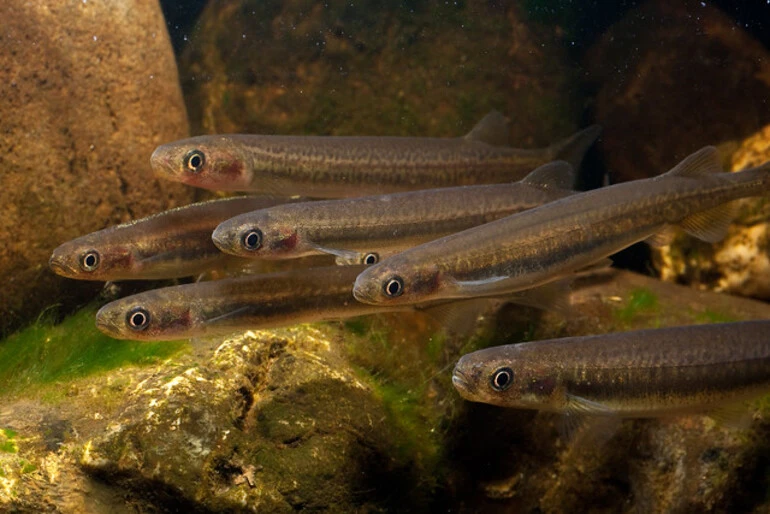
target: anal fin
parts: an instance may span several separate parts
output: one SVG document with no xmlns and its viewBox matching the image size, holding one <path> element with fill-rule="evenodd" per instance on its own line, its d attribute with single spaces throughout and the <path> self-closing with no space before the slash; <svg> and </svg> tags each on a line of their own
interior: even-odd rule
<svg viewBox="0 0 770 514">
<path fill-rule="evenodd" d="M 683 229 L 689 234 L 706 242 L 713 243 L 720 241 L 726 236 L 730 225 L 736 216 L 738 208 L 738 201 L 731 201 L 706 211 L 696 213 L 684 219 L 680 224 Z"/>
</svg>

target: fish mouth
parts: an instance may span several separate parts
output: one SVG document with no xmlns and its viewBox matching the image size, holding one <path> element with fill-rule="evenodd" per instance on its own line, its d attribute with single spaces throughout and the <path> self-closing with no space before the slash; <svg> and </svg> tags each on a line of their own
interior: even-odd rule
<svg viewBox="0 0 770 514">
<path fill-rule="evenodd" d="M 52 256 L 49 260 L 48 265 L 51 270 L 56 274 L 62 276 L 68 277 L 72 276 L 72 273 L 69 267 L 68 267 L 60 260 L 56 256 Z"/>
<path fill-rule="evenodd" d="M 170 164 L 167 147 L 166 145 L 160 145 L 155 149 L 150 158 L 150 164 L 152 169 L 156 176 L 165 178 L 172 177 L 175 175 Z"/>
<path fill-rule="evenodd" d="M 217 248 L 222 251 L 225 251 L 229 249 L 231 245 L 227 242 L 229 241 L 224 237 L 224 231 L 220 231 L 215 229 L 211 237 L 212 241 Z"/>
<path fill-rule="evenodd" d="M 455 369 L 453 373 L 452 380 L 453 385 L 458 391 L 462 397 L 467 398 L 473 392 L 473 388 L 465 375 L 459 369 Z"/>
</svg>

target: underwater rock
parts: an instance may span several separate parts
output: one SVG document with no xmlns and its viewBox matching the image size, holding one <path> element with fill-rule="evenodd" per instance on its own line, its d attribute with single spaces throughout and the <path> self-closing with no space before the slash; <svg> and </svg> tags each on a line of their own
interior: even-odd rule
<svg viewBox="0 0 770 514">
<path fill-rule="evenodd" d="M 4 21 L 0 40 L 3 50 L 0 60 L 0 95 L 5 100 L 0 108 L 4 129 L 0 139 L 2 170 L 0 177 L 0 234 L 4 243 L 0 249 L 0 281 L 5 285 L 0 301 L 0 333 L 17 327 L 53 303 L 73 301 L 73 296 L 93 295 L 94 285 L 74 283 L 54 276 L 46 267 L 51 251 L 61 242 L 107 226 L 191 201 L 192 192 L 180 186 L 154 179 L 148 160 L 156 145 L 187 135 L 188 126 L 174 58 L 158 2 L 70 2 L 13 0 L 0 4 L 0 15 Z"/>
<path fill-rule="evenodd" d="M 193 341 L 193 349 L 141 368 L 115 363 L 111 370 L 35 389 L 26 399 L 0 397 L 0 512 L 289 512 L 300 509 L 339 512 L 703 512 L 744 512 L 767 501 L 770 401 L 753 405 L 754 420 L 749 431 L 732 431 L 699 416 L 660 421 L 626 421 L 614 438 L 602 445 L 574 447 L 559 438 L 557 416 L 463 402 L 451 385 L 451 370 L 459 355 L 493 344 L 663 326 L 761 318 L 770 319 L 770 304 L 694 289 L 627 272 L 612 270 L 578 280 L 572 297 L 574 309 L 568 316 L 512 306 L 503 309 L 491 329 L 482 327 L 471 340 L 436 335 L 437 325 L 426 316 L 394 313 L 348 321 L 246 333 L 225 340 Z M 112 360 L 104 344 L 103 360 Z"/>
<path fill-rule="evenodd" d="M 700 288 L 770 300 L 770 203 L 766 196 L 741 200 L 737 218 L 730 227 L 727 235 L 723 240 L 713 244 L 705 243 L 683 233 L 679 234 L 669 245 L 651 249 L 653 262 L 663 280 L 687 284 Z M 742 142 L 729 158 L 727 167 L 734 172 L 770 161 L 770 124 Z"/>
<path fill-rule="evenodd" d="M 608 30 L 587 54 L 585 61 L 589 79 L 598 91 L 595 106 L 595 122 L 604 126 L 600 148 L 613 182 L 650 177 L 662 173 L 687 155 L 706 145 L 715 145 L 746 137 L 770 122 L 770 103 L 766 101 L 770 83 L 770 55 L 765 48 L 711 2 L 650 0 L 631 11 L 620 21 Z"/>
<path fill-rule="evenodd" d="M 425 1 L 396 2 L 331 0 L 323 3 L 271 0 L 244 0 L 229 2 L 209 1 L 181 58 L 180 73 L 194 133 L 236 133 L 350 135 L 462 136 L 493 107 L 511 118 L 511 142 L 517 147 L 545 146 L 576 131 L 584 104 L 576 69 L 568 63 L 565 49 L 558 39 L 558 27 L 530 23 L 519 5 L 478 0 L 462 2 Z"/>
<path fill-rule="evenodd" d="M 192 366 L 177 374 L 157 373 L 129 391 L 123 411 L 109 422 L 105 435 L 95 437 L 82 461 L 84 468 L 107 482 L 138 491 L 161 482 L 162 488 L 212 511 L 229 511 L 241 508 L 263 512 L 282 512 L 303 509 L 348 512 L 361 508 L 378 510 L 378 494 L 361 494 L 373 487 L 373 476 L 399 485 L 400 498 L 391 500 L 392 507 L 421 504 L 427 493 L 411 485 L 420 481 L 412 456 L 399 456 L 399 439 L 406 436 L 391 420 L 375 390 L 360 379 L 352 367 L 342 359 L 335 342 L 327 340 L 323 333 L 308 327 L 272 332 L 250 332 L 222 343 L 204 365 Z"/>
</svg>

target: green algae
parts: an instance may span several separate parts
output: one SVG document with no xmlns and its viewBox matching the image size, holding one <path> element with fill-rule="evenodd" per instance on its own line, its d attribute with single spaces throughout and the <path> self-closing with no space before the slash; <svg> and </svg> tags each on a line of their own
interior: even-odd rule
<svg viewBox="0 0 770 514">
<path fill-rule="evenodd" d="M 701 312 L 693 313 L 692 316 L 696 322 L 705 324 L 708 323 L 726 323 L 739 321 L 737 318 L 729 314 L 715 311 L 710 309 L 707 309 Z"/>
<path fill-rule="evenodd" d="M 18 433 L 10 429 L 0 429 L 0 453 L 12 453 L 14 454 L 18 452 L 18 447 L 15 440 Z"/>
<path fill-rule="evenodd" d="M 659 301 L 657 295 L 652 291 L 646 288 L 641 287 L 633 289 L 630 293 L 628 300 L 625 306 L 616 311 L 615 315 L 618 320 L 624 323 L 630 323 L 641 314 L 647 315 L 651 314 L 655 314 L 659 312 Z"/>
<path fill-rule="evenodd" d="M 185 347 L 185 342 L 135 342 L 115 340 L 99 332 L 94 325 L 95 306 L 88 306 L 58 324 L 42 320 L 0 341 L 0 394 L 4 396 L 30 392 L 51 384 L 83 377 L 124 366 L 139 366 L 153 364 L 178 352 Z"/>
</svg>

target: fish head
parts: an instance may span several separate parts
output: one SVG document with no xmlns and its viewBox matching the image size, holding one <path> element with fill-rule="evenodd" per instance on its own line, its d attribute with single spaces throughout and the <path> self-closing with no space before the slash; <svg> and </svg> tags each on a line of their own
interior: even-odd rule
<svg viewBox="0 0 770 514">
<path fill-rule="evenodd" d="M 96 325 L 99 330 L 111 337 L 118 339 L 141 340 L 151 341 L 170 340 L 186 338 L 195 322 L 191 305 L 191 299 L 180 296 L 169 297 L 167 293 L 161 290 L 142 293 L 114 301 L 102 307 L 96 314 Z"/>
<path fill-rule="evenodd" d="M 116 280 L 130 278 L 135 265 L 135 259 L 134 250 L 129 245 L 119 244 L 110 244 L 95 235 L 87 235 L 62 244 L 54 250 L 49 260 L 49 268 L 60 276 L 82 280 Z"/>
<path fill-rule="evenodd" d="M 358 275 L 353 288 L 353 296 L 362 303 L 381 305 L 407 305 L 425 302 L 442 298 L 442 274 L 437 266 L 427 261 L 418 263 L 409 263 L 407 259 L 401 259 L 402 254 L 397 254 L 373 265 Z"/>
<path fill-rule="evenodd" d="M 485 349 L 467 354 L 460 358 L 453 371 L 452 382 L 460 395 L 466 400 L 506 407 L 552 410 L 557 410 L 551 408 L 561 395 L 556 378 L 533 367 L 521 353 L 520 349 L 521 345 L 505 345 Z"/>
<path fill-rule="evenodd" d="M 231 136 L 223 135 L 197 136 L 196 137 L 164 144 L 156 148 L 150 159 L 152 168 L 155 174 L 163 178 L 197 187 L 209 189 L 237 191 L 245 188 L 251 183 L 251 172 L 242 149 Z"/>
<path fill-rule="evenodd" d="M 248 214 L 235 217 L 220 224 L 215 230 L 212 235 L 213 242 L 221 251 L 242 257 L 268 259 L 281 259 L 291 257 L 299 257 L 307 254 L 299 249 L 300 237 L 298 231 L 294 225 L 288 223 L 276 222 L 268 213 L 248 213 Z"/>
</svg>

